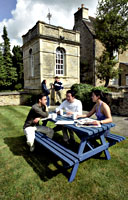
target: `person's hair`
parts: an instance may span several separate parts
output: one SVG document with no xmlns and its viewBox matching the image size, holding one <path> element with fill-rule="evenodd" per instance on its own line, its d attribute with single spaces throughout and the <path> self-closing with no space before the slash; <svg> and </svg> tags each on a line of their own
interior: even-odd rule
<svg viewBox="0 0 128 200">
<path fill-rule="evenodd" d="M 41 93 L 37 95 L 37 101 L 38 103 L 40 98 L 41 99 L 45 96 L 47 95 L 45 93 Z"/>
<path fill-rule="evenodd" d="M 43 79 L 42 84 L 45 84 L 46 80 L 44 80 Z"/>
<path fill-rule="evenodd" d="M 105 97 L 102 91 L 100 90 L 92 90 L 92 94 L 93 92 L 96 96 L 100 96 L 100 99 L 104 101 L 105 99 Z"/>
<path fill-rule="evenodd" d="M 69 90 L 65 93 L 67 94 L 69 93 L 73 96 L 71 97 L 75 97 L 75 92 L 73 90 Z"/>
</svg>

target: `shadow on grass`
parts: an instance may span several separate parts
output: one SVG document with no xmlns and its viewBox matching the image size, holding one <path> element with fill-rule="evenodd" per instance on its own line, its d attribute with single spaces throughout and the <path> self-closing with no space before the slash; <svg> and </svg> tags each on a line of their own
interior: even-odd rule
<svg viewBox="0 0 128 200">
<path fill-rule="evenodd" d="M 4 138 L 4 143 L 7 144 L 10 149 L 14 155 L 21 156 L 22 156 L 33 169 L 38 175 L 42 181 L 47 181 L 53 177 L 57 176 L 59 173 L 63 173 L 66 177 L 69 177 L 69 173 L 68 171 L 64 169 L 57 157 L 46 149 L 41 146 L 35 142 L 35 148 L 34 152 L 30 152 L 29 149 L 29 148 L 26 143 L 26 139 L 25 136 L 22 136 L 18 137 L 8 137 Z"/>
</svg>

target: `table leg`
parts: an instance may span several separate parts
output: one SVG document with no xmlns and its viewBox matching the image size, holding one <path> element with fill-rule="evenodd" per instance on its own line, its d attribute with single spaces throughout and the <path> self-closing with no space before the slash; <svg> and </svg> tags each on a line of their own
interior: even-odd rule
<svg viewBox="0 0 128 200">
<path fill-rule="evenodd" d="M 78 155 L 82 154 L 87 143 L 86 139 L 82 138 L 80 143 L 78 151 Z"/>
<path fill-rule="evenodd" d="M 111 157 L 107 148 L 106 150 L 104 150 L 106 158 L 108 159 L 106 160 L 110 160 L 111 158 Z M 100 139 L 103 145 L 104 144 L 106 143 L 104 135 L 102 135 L 101 134 Z"/>
<path fill-rule="evenodd" d="M 69 178 L 69 182 L 72 182 L 74 179 L 76 175 L 78 169 L 79 163 L 80 162 L 76 163 L 73 167 L 72 172 L 71 170 L 71 174 Z"/>
</svg>

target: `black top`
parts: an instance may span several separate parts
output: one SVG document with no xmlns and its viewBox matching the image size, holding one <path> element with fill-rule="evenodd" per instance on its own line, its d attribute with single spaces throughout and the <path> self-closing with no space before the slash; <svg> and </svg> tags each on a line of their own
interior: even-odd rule
<svg viewBox="0 0 128 200">
<path fill-rule="evenodd" d="M 42 82 L 42 92 L 46 94 L 47 97 L 50 93 L 50 92 L 47 88 L 46 84 Z"/>
<path fill-rule="evenodd" d="M 48 112 L 46 111 L 46 107 L 44 106 L 42 107 L 37 103 L 33 105 L 29 112 L 25 122 L 23 128 L 24 129 L 30 126 L 31 126 L 39 125 L 34 123 L 33 122 L 34 119 L 39 117 L 42 118 L 48 117 Z"/>
<path fill-rule="evenodd" d="M 63 85 L 62 82 L 58 81 L 59 82 L 55 81 L 54 83 L 54 87 L 55 91 L 59 91 L 59 90 L 63 89 Z"/>
</svg>

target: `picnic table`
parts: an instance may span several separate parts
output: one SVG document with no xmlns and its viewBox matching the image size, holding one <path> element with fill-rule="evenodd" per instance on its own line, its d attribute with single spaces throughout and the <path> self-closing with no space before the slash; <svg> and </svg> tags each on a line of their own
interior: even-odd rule
<svg viewBox="0 0 128 200">
<path fill-rule="evenodd" d="M 63 166 L 66 168 L 72 168 L 69 179 L 69 183 L 73 181 L 76 175 L 78 168 L 79 164 L 87 159 L 92 157 L 104 151 L 105 155 L 105 157 L 108 161 L 110 158 L 109 147 L 116 144 L 116 143 L 121 141 L 125 139 L 125 137 L 113 134 L 110 133 L 110 132 L 105 135 L 105 132 L 115 126 L 115 124 L 111 123 L 101 125 L 101 127 L 77 127 L 75 123 L 75 122 L 72 124 L 64 124 L 63 126 L 67 127 L 67 128 L 72 130 L 76 133 L 80 140 L 80 141 L 77 153 L 68 148 L 49 138 L 45 135 L 41 133 L 37 132 L 36 132 L 35 136 L 35 140 L 46 148 L 57 156 L 63 162 Z M 73 119 L 66 117 L 58 115 L 57 114 L 57 118 L 53 120 L 54 119 L 48 119 L 54 122 L 61 120 L 72 121 Z M 93 146 L 93 142 L 97 140 L 98 138 L 100 142 L 98 146 Z"/>
</svg>

